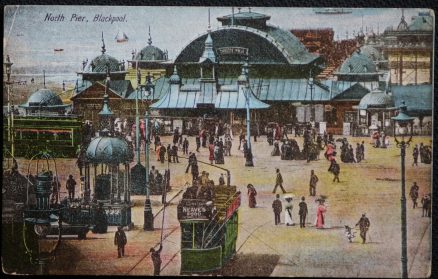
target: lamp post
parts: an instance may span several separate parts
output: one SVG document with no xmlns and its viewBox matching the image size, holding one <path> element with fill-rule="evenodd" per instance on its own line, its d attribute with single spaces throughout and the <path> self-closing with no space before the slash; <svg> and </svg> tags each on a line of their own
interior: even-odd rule
<svg viewBox="0 0 438 279">
<path fill-rule="evenodd" d="M 308 82 L 310 90 L 311 96 L 311 121 L 315 122 L 315 113 L 313 101 L 313 95 L 314 85 L 314 81 L 313 77 L 310 77 Z"/>
<path fill-rule="evenodd" d="M 52 193 L 52 181 L 58 177 L 56 169 L 56 163 L 53 157 L 48 152 L 40 152 L 31 158 L 29 164 L 28 172 L 30 175 L 30 166 L 34 158 L 37 158 L 36 163 L 37 176 L 36 177 L 36 185 L 32 185 L 28 180 L 27 188 L 34 186 L 36 197 L 36 205 L 30 204 L 29 199 L 29 189 L 27 189 L 26 203 L 24 212 L 23 235 L 23 240 L 27 254 L 29 255 L 31 263 L 39 265 L 39 274 L 48 274 L 48 264 L 54 261 L 57 248 L 58 248 L 62 237 L 62 211 L 64 208 L 58 204 L 53 205 L 49 204 L 49 198 Z M 51 223 L 57 221 L 57 239 L 53 245 L 47 237 L 47 235 L 52 235 L 53 228 Z M 49 169 L 50 165 L 49 162 L 51 158 L 55 167 L 55 178 Z M 45 160 L 46 164 L 42 163 L 43 166 L 41 172 L 39 172 L 39 160 Z M 43 169 L 45 164 L 48 169 Z"/>
<path fill-rule="evenodd" d="M 244 90 L 245 90 L 246 106 L 246 119 L 247 133 L 247 137 L 248 147 L 246 159 L 245 166 L 249 166 L 253 167 L 254 166 L 253 161 L 252 150 L 251 145 L 251 141 L 250 122 L 250 116 L 249 97 L 249 85 L 247 84 Z"/>
<path fill-rule="evenodd" d="M 402 105 L 400 105 L 399 112 L 397 116 L 390 118 L 394 121 L 393 125 L 394 139 L 396 143 L 397 147 L 401 148 L 401 252 L 402 274 L 402 278 L 408 278 L 407 263 L 407 228 L 406 207 L 405 184 L 405 162 L 406 148 L 412 140 L 413 132 L 413 122 L 414 118 L 407 115 L 407 107 L 404 101 L 402 101 Z M 396 127 L 397 123 L 399 127 L 399 137 L 401 134 L 401 139 L 397 138 Z M 408 140 L 405 140 L 405 135 L 407 134 L 408 126 L 410 126 L 409 136 Z"/>
<path fill-rule="evenodd" d="M 140 132 L 139 127 L 139 116 L 138 97 L 139 91 L 141 92 L 142 89 L 141 84 L 141 75 L 139 70 L 138 69 L 138 60 L 137 62 L 137 80 L 136 101 L 135 106 L 136 104 L 136 114 L 135 118 L 136 132 L 136 143 L 136 158 L 137 164 L 140 164 L 140 143 L 139 136 Z"/>
<path fill-rule="evenodd" d="M 146 172 L 145 176 L 146 188 L 146 197 L 144 209 L 144 230 L 150 231 L 154 230 L 154 218 L 152 212 L 150 197 L 149 180 L 149 146 L 150 142 L 149 141 L 149 104 L 148 102 L 145 114 L 145 166 Z M 149 72 L 148 72 L 146 85 L 144 87 L 147 100 L 150 96 L 154 96 L 154 85 L 151 80 L 151 76 Z"/>
<path fill-rule="evenodd" d="M 13 126 L 13 114 L 11 102 L 12 101 L 10 95 L 10 87 L 13 83 L 14 82 L 10 80 L 11 72 L 11 68 L 13 64 L 10 60 L 9 54 L 8 56 L 7 54 L 6 60 L 7 61 L 2 64 L 4 64 L 7 76 L 7 79 L 5 83 L 7 88 L 7 99 L 8 105 L 7 103 L 8 113 L 8 141 L 10 142 L 11 146 L 11 153 L 13 157 L 15 153 L 14 139 Z"/>
</svg>

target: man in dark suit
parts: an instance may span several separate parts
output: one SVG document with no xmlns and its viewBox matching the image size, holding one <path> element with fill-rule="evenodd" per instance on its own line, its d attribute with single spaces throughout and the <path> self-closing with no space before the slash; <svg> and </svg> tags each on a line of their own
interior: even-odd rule
<svg viewBox="0 0 438 279">
<path fill-rule="evenodd" d="M 304 228 L 305 226 L 306 216 L 308 212 L 307 205 L 305 202 L 305 199 L 304 195 L 301 199 L 301 202 L 299 204 L 299 208 L 300 224 L 300 228 Z"/>
<path fill-rule="evenodd" d="M 282 182 L 283 184 L 283 179 L 279 169 L 276 169 L 276 180 L 274 188 L 272 193 L 275 193 L 278 186 L 282 189 L 283 193 L 286 193 L 285 189 L 283 187 Z"/>
<path fill-rule="evenodd" d="M 276 200 L 273 201 L 272 207 L 274 212 L 275 224 L 276 225 L 280 224 L 280 214 L 282 210 L 282 204 L 279 198 L 280 196 L 278 193 L 276 196 Z"/>
<path fill-rule="evenodd" d="M 119 258 L 124 256 L 124 248 L 127 242 L 127 240 L 126 235 L 121 226 L 119 226 L 117 232 L 115 233 L 114 244 L 117 245 L 118 257 Z"/>
<path fill-rule="evenodd" d="M 311 170 L 311 175 L 309 184 L 309 188 L 310 196 L 315 196 L 316 194 L 316 186 L 319 179 L 318 178 L 314 172 L 314 170 Z"/>
</svg>

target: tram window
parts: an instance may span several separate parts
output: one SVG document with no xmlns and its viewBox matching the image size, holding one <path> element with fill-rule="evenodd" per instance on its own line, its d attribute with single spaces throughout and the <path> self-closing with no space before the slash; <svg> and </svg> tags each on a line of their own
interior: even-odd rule
<svg viewBox="0 0 438 279">
<path fill-rule="evenodd" d="M 70 140 L 71 138 L 71 133 L 67 132 L 61 132 L 56 135 L 58 135 L 57 138 L 59 140 Z"/>
<path fill-rule="evenodd" d="M 192 244 L 193 236 L 192 238 L 193 228 L 193 224 L 191 223 L 181 223 L 182 237 L 182 242 L 181 240 L 182 248 L 192 248 Z"/>
<path fill-rule="evenodd" d="M 203 235 L 204 227 L 204 223 L 195 223 L 194 226 L 194 247 L 197 248 L 201 248 L 202 246 Z"/>
<path fill-rule="evenodd" d="M 33 132 L 27 131 L 23 131 L 21 132 L 22 138 L 23 139 L 35 139 L 37 138 L 37 134 Z"/>
</svg>

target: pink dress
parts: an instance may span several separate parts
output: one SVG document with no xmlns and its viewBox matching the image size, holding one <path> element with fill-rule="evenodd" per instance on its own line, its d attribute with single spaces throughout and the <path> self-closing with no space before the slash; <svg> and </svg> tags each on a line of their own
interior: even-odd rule
<svg viewBox="0 0 438 279">
<path fill-rule="evenodd" d="M 324 214 L 326 211 L 326 209 L 324 205 L 319 205 L 317 209 L 317 215 L 316 224 L 316 228 L 324 228 Z"/>
</svg>

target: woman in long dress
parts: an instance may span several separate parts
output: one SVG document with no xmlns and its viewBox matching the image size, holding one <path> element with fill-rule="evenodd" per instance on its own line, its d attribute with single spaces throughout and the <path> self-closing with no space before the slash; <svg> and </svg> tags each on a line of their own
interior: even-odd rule
<svg viewBox="0 0 438 279">
<path fill-rule="evenodd" d="M 324 213 L 326 212 L 326 208 L 324 204 L 325 201 L 322 199 L 318 199 L 319 203 L 319 204 L 317 208 L 317 212 L 316 217 L 317 215 L 316 224 L 316 228 L 320 229 L 323 228 L 324 228 L 325 220 L 324 220 L 325 218 Z"/>
<path fill-rule="evenodd" d="M 214 158 L 215 160 L 214 156 L 214 152 L 215 146 L 211 143 L 209 146 L 209 159 L 211 164 L 213 164 Z"/>
<path fill-rule="evenodd" d="M 291 226 L 294 225 L 292 218 L 292 211 L 293 207 L 292 200 L 293 200 L 291 196 L 290 198 L 289 196 L 284 199 L 286 200 L 285 207 L 285 223 L 287 226 Z"/>
<path fill-rule="evenodd" d="M 249 207 L 251 208 L 255 208 L 256 206 L 256 198 L 257 192 L 252 184 L 248 184 L 247 187 L 248 191 Z"/>
</svg>

